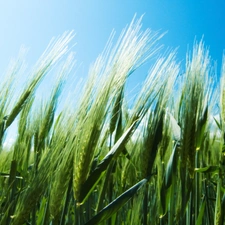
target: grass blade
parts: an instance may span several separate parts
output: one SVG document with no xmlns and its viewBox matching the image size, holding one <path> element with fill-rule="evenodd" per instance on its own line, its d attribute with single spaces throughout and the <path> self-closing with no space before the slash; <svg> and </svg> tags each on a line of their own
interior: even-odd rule
<svg viewBox="0 0 225 225">
<path fill-rule="evenodd" d="M 105 172 L 109 165 L 111 161 L 117 157 L 121 152 L 124 148 L 125 143 L 126 143 L 134 129 L 136 124 L 136 122 L 134 122 L 121 137 L 115 144 L 105 157 L 104 157 L 98 165 L 89 176 L 83 185 L 83 187 L 80 194 L 80 202 L 83 202 L 87 196 L 93 189 L 97 183 L 103 173 L 104 172 Z"/>
<path fill-rule="evenodd" d="M 129 199 L 133 197 L 142 186 L 149 180 L 146 179 L 144 179 L 142 180 L 133 186 L 108 205 L 99 212 L 99 213 L 86 223 L 84 224 L 87 225 L 94 225 L 98 224 L 103 221 L 107 220 L 109 218 L 121 208 Z"/>
<path fill-rule="evenodd" d="M 204 198 L 199 211 L 198 217 L 196 223 L 196 225 L 202 225 L 203 219 L 204 214 L 205 210 L 206 203 L 205 198 Z"/>
</svg>

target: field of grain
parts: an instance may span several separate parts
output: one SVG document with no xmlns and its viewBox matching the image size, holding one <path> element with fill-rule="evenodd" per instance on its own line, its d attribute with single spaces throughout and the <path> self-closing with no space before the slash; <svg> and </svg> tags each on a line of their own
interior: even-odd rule
<svg viewBox="0 0 225 225">
<path fill-rule="evenodd" d="M 22 65 L 20 60 L 13 64 L 0 84 L 0 225 L 6 225 L 62 225 L 66 224 L 85 225 L 105 224 L 110 225 L 120 224 L 124 225 L 171 224 L 220 225 L 225 224 L 225 154 L 224 149 L 225 125 L 225 59 L 222 63 L 222 69 L 216 68 L 203 41 L 195 43 L 192 51 L 187 53 L 185 71 L 183 71 L 174 51 L 158 54 L 161 49 L 157 44 L 162 35 L 141 28 L 141 19 L 134 19 L 121 35 L 115 45 L 111 37 L 104 51 L 96 60 L 90 69 L 87 81 L 83 82 L 81 90 L 73 102 L 59 107 L 59 100 L 67 75 L 75 64 L 68 45 L 73 39 L 73 33 L 66 33 L 52 41 L 35 66 L 21 94 L 17 95 L 15 81 L 20 74 Z M 126 95 L 128 78 L 134 74 L 138 77 L 138 70 L 150 58 L 153 62 L 138 94 L 130 100 Z M 49 98 L 43 102 L 35 96 L 42 80 L 50 73 L 55 66 L 59 66 L 54 83 L 51 88 Z M 7 132 L 16 120 L 18 124 L 15 129 L 16 139 L 10 147 L 6 148 L 4 144 L 8 136 Z M 216 70 L 220 72 L 220 80 L 215 83 Z"/>
</svg>

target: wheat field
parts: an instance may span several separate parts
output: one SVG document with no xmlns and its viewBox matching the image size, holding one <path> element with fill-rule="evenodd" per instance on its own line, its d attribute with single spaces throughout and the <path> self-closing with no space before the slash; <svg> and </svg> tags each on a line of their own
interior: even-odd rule
<svg viewBox="0 0 225 225">
<path fill-rule="evenodd" d="M 60 96 L 66 92 L 64 84 L 72 69 L 75 61 L 69 45 L 75 39 L 72 31 L 52 40 L 28 77 L 19 95 L 16 89 L 16 80 L 27 75 L 23 71 L 23 64 L 20 58 L 11 66 L 0 84 L 0 225 L 62 225 L 66 224 L 85 225 L 105 224 L 138 225 L 163 224 L 196 225 L 225 225 L 225 153 L 224 149 L 225 127 L 225 59 L 223 55 L 222 67 L 216 68 L 203 41 L 195 42 L 192 51 L 187 53 L 185 66 L 180 64 L 176 57 L 176 50 L 161 54 L 162 49 L 158 42 L 164 34 L 142 29 L 141 19 L 134 18 L 130 24 L 122 32 L 116 43 L 112 34 L 104 50 L 90 68 L 88 78 L 81 84 L 77 81 L 78 95 L 62 106 Z M 127 82 L 131 76 L 137 76 L 139 69 L 149 60 L 153 61 L 138 94 L 131 97 L 127 94 Z M 51 86 L 48 98 L 42 101 L 36 95 L 42 80 L 54 71 L 55 82 Z M 7 148 L 5 142 L 9 137 L 9 129 L 17 122 L 15 142 Z M 218 69 L 220 80 L 215 82 L 216 70 Z"/>
</svg>

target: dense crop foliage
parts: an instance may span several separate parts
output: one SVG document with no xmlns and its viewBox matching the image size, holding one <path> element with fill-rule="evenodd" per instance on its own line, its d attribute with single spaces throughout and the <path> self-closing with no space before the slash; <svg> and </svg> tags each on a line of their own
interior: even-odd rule
<svg viewBox="0 0 225 225">
<path fill-rule="evenodd" d="M 30 224 L 44 225 L 69 224 L 84 225 L 105 224 L 109 225 L 118 224 L 136 225 L 159 224 L 193 224 L 200 225 L 225 224 L 225 156 L 224 152 L 225 122 L 225 60 L 222 64 L 220 85 L 212 82 L 216 74 L 216 69 L 203 43 L 195 43 L 192 53 L 187 55 L 185 71 L 181 71 L 180 66 L 175 60 L 176 53 L 172 52 L 156 57 L 138 94 L 134 99 L 126 94 L 127 81 L 131 75 L 138 76 L 138 69 L 148 60 L 157 54 L 160 49 L 157 42 L 161 36 L 149 30 L 141 31 L 141 20 L 134 20 L 122 33 L 114 48 L 111 37 L 104 51 L 97 59 L 91 68 L 86 83 L 82 83 L 83 89 L 69 104 L 60 105 L 58 101 L 66 78 L 70 73 L 74 63 L 73 57 L 69 52 L 68 45 L 73 37 L 73 33 L 67 33 L 51 42 L 32 72 L 21 94 L 17 93 L 15 80 L 23 71 L 22 60 L 12 64 L 5 78 L 1 78 L 0 89 L 0 225 L 17 225 Z M 52 85 L 51 93 L 45 102 L 38 99 L 36 93 L 42 80 L 54 71 L 56 74 L 56 83 Z M 5 142 L 9 138 L 8 130 L 17 122 L 15 128 L 16 138 L 13 144 L 7 148 Z M 57 72 L 51 69 L 57 65 Z"/>
</svg>

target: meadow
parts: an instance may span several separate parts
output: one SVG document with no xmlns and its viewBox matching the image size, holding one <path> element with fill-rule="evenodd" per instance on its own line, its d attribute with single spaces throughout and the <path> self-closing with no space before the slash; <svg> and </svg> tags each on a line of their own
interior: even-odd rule
<svg viewBox="0 0 225 225">
<path fill-rule="evenodd" d="M 125 28 L 114 45 L 112 34 L 104 50 L 90 68 L 87 79 L 76 86 L 79 91 L 61 106 L 60 96 L 66 92 L 65 83 L 74 66 L 74 57 L 69 46 L 74 37 L 73 32 L 68 32 L 57 38 L 53 39 L 26 79 L 19 95 L 16 89 L 16 80 L 28 75 L 23 70 L 23 64 L 20 58 L 11 65 L 0 85 L 0 225 L 62 225 L 66 224 L 85 225 L 105 224 L 110 225 L 119 224 L 124 225 L 171 224 L 220 225 L 225 224 L 225 153 L 224 149 L 225 127 L 225 58 L 223 57 L 222 68 L 216 68 L 207 48 L 202 41 L 195 42 L 192 51 L 187 53 L 185 65 L 181 65 L 176 57 L 176 50 L 163 53 L 158 41 L 163 35 L 149 29 L 142 30 L 141 19 L 133 19 L 130 25 Z M 152 63 L 138 93 L 131 97 L 132 92 L 127 96 L 127 82 L 131 76 L 138 76 L 138 71 L 150 59 Z M 48 98 L 40 101 L 36 94 L 42 81 L 54 70 L 55 76 Z M 8 130 L 17 122 L 15 140 L 9 148 L 4 144 L 9 136 Z M 219 81 L 215 82 L 216 75 L 220 77 Z"/>
</svg>

